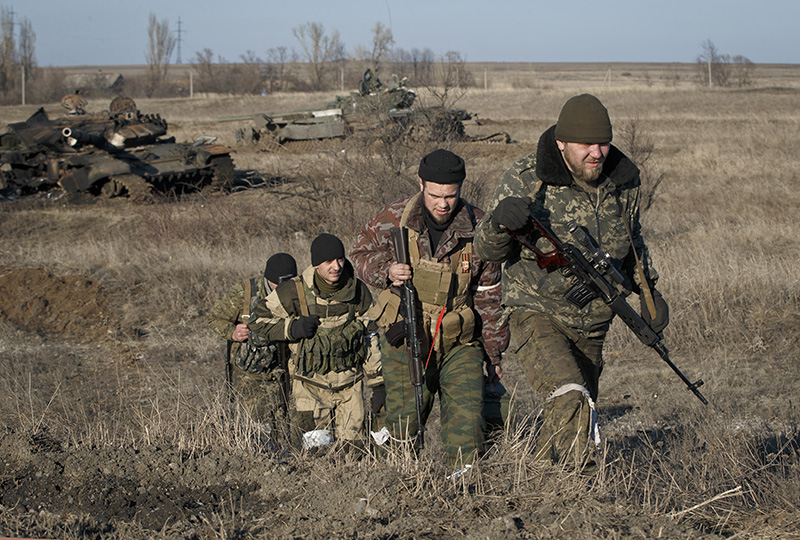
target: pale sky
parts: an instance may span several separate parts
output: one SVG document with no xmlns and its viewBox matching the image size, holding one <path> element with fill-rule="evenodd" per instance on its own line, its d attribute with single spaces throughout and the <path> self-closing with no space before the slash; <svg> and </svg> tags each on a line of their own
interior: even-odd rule
<svg viewBox="0 0 800 540">
<path fill-rule="evenodd" d="M 742 55 L 757 63 L 800 63 L 797 23 L 800 18 L 800 0 L 610 0 L 604 1 L 474 0 L 442 1 L 270 0 L 70 0 L 0 0 L 0 6 L 13 9 L 15 22 L 27 17 L 36 33 L 35 52 L 39 66 L 114 65 L 145 64 L 148 16 L 152 11 L 159 20 L 166 19 L 177 37 L 179 17 L 181 22 L 181 60 L 186 64 L 205 48 L 228 61 L 237 61 L 249 50 L 265 60 L 268 49 L 281 46 L 301 51 L 292 29 L 308 22 L 322 23 L 328 32 L 338 31 L 349 55 L 357 45 L 368 46 L 374 24 L 380 22 L 392 30 L 396 46 L 408 50 L 429 48 L 438 55 L 457 50 L 466 61 L 573 62 L 695 62 L 704 40 L 711 39 L 721 54 Z M 171 63 L 178 62 L 176 50 Z"/>
</svg>

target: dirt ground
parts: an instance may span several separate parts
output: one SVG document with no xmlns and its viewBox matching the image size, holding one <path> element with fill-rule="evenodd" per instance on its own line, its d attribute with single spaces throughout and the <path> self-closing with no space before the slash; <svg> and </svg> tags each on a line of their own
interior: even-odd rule
<svg viewBox="0 0 800 540">
<path fill-rule="evenodd" d="M 96 447 L 52 436 L 43 428 L 31 436 L 6 426 L 0 433 L 0 511 L 0 533 L 8 536 L 64 533 L 64 537 L 95 538 L 386 538 L 712 538 L 681 521 L 648 515 L 644 510 L 618 503 L 598 479 L 575 477 L 560 480 L 559 488 L 546 498 L 536 491 L 515 490 L 510 483 L 519 465 L 497 456 L 458 479 L 447 479 L 448 471 L 429 455 L 408 470 L 359 454 L 339 450 L 316 456 L 287 452 L 259 451 L 257 446 L 233 451 L 212 448 L 202 453 L 188 452 L 178 446 Z M 41 268 L 1 268 L 2 317 L 18 330 L 52 342 L 79 343 L 115 342 L 107 330 L 117 324 L 99 285 L 77 275 L 58 275 Z M 134 363 L 119 363 L 112 371 L 84 357 L 60 357 L 60 370 L 81 369 L 64 363 L 86 364 L 82 369 L 95 371 L 101 379 L 120 377 L 120 371 L 136 372 Z M 66 378 L 65 384 L 76 384 L 78 392 L 92 392 L 82 381 L 92 380 L 84 374 Z M 530 473 L 545 485 L 553 472 L 534 468 Z"/>
</svg>

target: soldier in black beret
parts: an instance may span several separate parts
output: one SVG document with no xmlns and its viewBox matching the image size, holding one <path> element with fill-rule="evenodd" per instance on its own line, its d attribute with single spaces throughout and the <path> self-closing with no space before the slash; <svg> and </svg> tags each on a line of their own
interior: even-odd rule
<svg viewBox="0 0 800 540">
<path fill-rule="evenodd" d="M 441 409 L 443 445 L 448 462 L 456 469 L 467 467 L 483 453 L 485 440 L 484 393 L 486 379 L 502 392 L 500 359 L 508 341 L 508 329 L 501 319 L 500 296 L 500 266 L 480 260 L 473 250 L 474 229 L 483 211 L 461 198 L 461 187 L 467 175 L 464 160 L 451 151 L 440 149 L 422 157 L 418 170 L 419 192 L 389 204 L 361 229 L 349 257 L 362 280 L 384 291 L 378 299 L 374 317 L 384 332 L 381 338 L 382 359 L 386 389 L 386 413 L 379 416 L 372 434 L 378 444 L 414 437 L 418 430 L 414 392 L 409 376 L 403 319 L 395 289 L 411 278 L 420 302 L 418 309 L 426 365 L 421 416 L 424 425 L 438 395 Z M 389 236 L 390 228 L 399 226 L 408 230 L 409 264 L 398 264 Z"/>
</svg>

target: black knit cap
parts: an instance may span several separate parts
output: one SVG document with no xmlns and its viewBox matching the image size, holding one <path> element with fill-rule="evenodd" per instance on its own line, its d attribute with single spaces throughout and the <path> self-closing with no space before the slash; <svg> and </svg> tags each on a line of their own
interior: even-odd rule
<svg viewBox="0 0 800 540">
<path fill-rule="evenodd" d="M 583 94 L 570 98 L 564 105 L 560 113 L 554 135 L 558 141 L 591 144 L 603 144 L 610 143 L 612 139 L 612 128 L 607 109 L 603 105 L 598 98 L 590 94 Z"/>
<path fill-rule="evenodd" d="M 297 276 L 297 268 L 295 259 L 290 254 L 281 252 L 273 255 L 267 261 L 264 271 L 264 277 L 269 281 L 276 284 L 286 279 Z"/>
<path fill-rule="evenodd" d="M 342 241 L 332 234 L 326 233 L 322 233 L 313 240 L 311 246 L 311 256 L 312 266 L 317 266 L 323 262 L 341 258 L 345 258 L 345 251 Z"/>
<path fill-rule="evenodd" d="M 419 177 L 423 180 L 439 184 L 451 184 L 460 183 L 466 178 L 465 164 L 463 159 L 450 151 L 442 149 L 438 149 L 423 157 L 420 163 L 419 170 Z"/>
</svg>

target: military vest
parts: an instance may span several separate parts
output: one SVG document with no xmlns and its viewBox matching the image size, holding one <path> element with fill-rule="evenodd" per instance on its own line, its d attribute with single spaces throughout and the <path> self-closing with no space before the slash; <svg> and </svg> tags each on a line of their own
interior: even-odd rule
<svg viewBox="0 0 800 540">
<path fill-rule="evenodd" d="M 320 315 L 322 322 L 312 338 L 302 340 L 298 348 L 297 361 L 297 372 L 304 376 L 310 376 L 315 373 L 322 375 L 332 372 L 343 372 L 362 365 L 368 356 L 365 339 L 366 329 L 364 325 L 356 316 L 357 299 L 351 303 L 334 305 L 343 311 L 337 315 L 348 314 L 343 323 L 333 326 L 325 325 L 325 319 L 330 319 L 330 313 L 324 319 L 317 311 L 317 298 L 300 276 L 293 278 L 297 286 L 299 304 L 303 315 Z"/>
<path fill-rule="evenodd" d="M 435 351 L 445 354 L 456 345 L 470 343 L 476 339 L 475 313 L 472 307 L 471 273 L 472 267 L 472 241 L 466 242 L 462 248 L 451 255 L 449 262 L 439 262 L 426 255 L 422 257 L 419 251 L 420 233 L 408 227 L 409 257 L 413 273 L 413 284 L 422 307 L 422 315 L 421 320 L 426 340 L 425 346 L 429 349 L 431 342 Z M 382 313 L 377 319 L 379 325 L 385 328 L 398 320 L 400 298 L 388 288 L 379 295 L 376 310 Z M 420 198 L 419 192 L 407 202 L 399 223 L 400 227 L 406 227 L 409 213 Z M 476 221 L 471 208 L 466 205 L 473 227 Z"/>
</svg>

